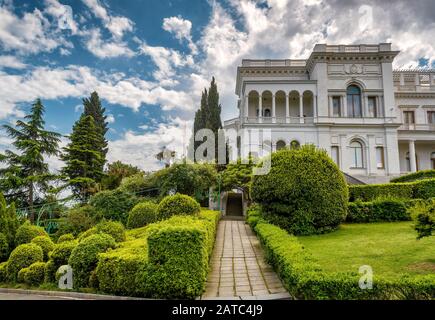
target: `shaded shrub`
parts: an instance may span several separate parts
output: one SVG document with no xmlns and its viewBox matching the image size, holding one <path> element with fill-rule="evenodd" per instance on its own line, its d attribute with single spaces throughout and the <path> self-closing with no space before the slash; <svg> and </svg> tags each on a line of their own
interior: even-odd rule
<svg viewBox="0 0 435 320">
<path fill-rule="evenodd" d="M 326 232 L 336 229 L 345 218 L 347 213 L 348 189 L 343 174 L 324 150 L 317 149 L 312 145 L 306 145 L 299 148 L 290 150 L 286 149 L 280 150 L 271 155 L 271 167 L 269 173 L 262 175 L 254 175 L 251 190 L 252 199 L 257 203 L 261 204 L 264 219 L 278 224 L 291 233 L 308 235 L 309 234 Z"/>
<path fill-rule="evenodd" d="M 150 223 L 158 222 L 157 204 L 147 201 L 139 203 L 130 211 L 127 222 L 127 226 L 129 229 L 138 228 L 146 225 Z"/>
<path fill-rule="evenodd" d="M 97 233 L 104 233 L 109 235 L 113 237 L 113 238 L 116 242 L 120 242 L 125 241 L 126 237 L 125 233 L 125 229 L 122 223 L 114 221 L 103 221 L 99 223 L 95 226 L 95 228 Z"/>
<path fill-rule="evenodd" d="M 102 253 L 111 248 L 115 248 L 116 244 L 114 239 L 110 235 L 104 234 L 96 234 L 84 239 L 73 249 L 69 258 L 68 263 L 73 268 L 74 288 L 84 288 L 89 287 L 89 278 L 92 271 L 96 268 L 98 260 L 98 254 Z"/>
<path fill-rule="evenodd" d="M 379 199 L 369 202 L 356 201 L 349 203 L 348 210 L 348 214 L 346 218 L 346 222 L 366 223 L 369 222 L 392 221 L 404 221 L 411 220 L 410 216 L 407 211 L 407 205 L 405 201 L 398 200 L 392 199 Z"/>
<path fill-rule="evenodd" d="M 33 225 L 28 221 L 27 221 L 19 227 L 16 233 L 16 237 L 15 241 L 17 246 L 21 244 L 30 243 L 32 239 L 38 236 L 48 236 L 47 232 L 41 227 Z"/>
<path fill-rule="evenodd" d="M 426 180 L 422 180 L 414 183 L 413 193 L 413 197 L 417 199 L 426 199 L 430 198 L 435 197 L 435 179 L 430 179 Z"/>
<path fill-rule="evenodd" d="M 46 263 L 42 262 L 36 262 L 32 264 L 29 267 L 21 269 L 18 275 L 19 282 L 23 282 L 31 286 L 38 286 L 44 282 L 44 278 L 45 270 Z"/>
<path fill-rule="evenodd" d="M 6 201 L 2 193 L 0 193 L 0 233 L 3 234 L 6 239 L 7 247 L 4 244 L 0 245 L 0 262 L 2 259 L 2 254 L 7 257 L 12 249 L 15 247 L 15 240 L 16 232 L 20 224 L 16 213 L 15 206 L 13 203 L 7 207 Z M 3 250 L 7 250 L 2 253 L 1 252 Z"/>
<path fill-rule="evenodd" d="M 78 241 L 65 241 L 55 245 L 53 251 L 49 255 L 49 260 L 46 265 L 45 270 L 45 282 L 55 282 L 55 277 L 56 271 L 63 265 L 67 265 L 72 252 L 74 248 L 78 245 Z"/>
<path fill-rule="evenodd" d="M 200 204 L 194 199 L 189 196 L 176 193 L 178 194 L 167 196 L 161 200 L 158 206 L 158 214 L 160 218 L 166 219 L 171 217 L 174 215 L 197 215 L 200 211 Z"/>
<path fill-rule="evenodd" d="M 0 263 L 8 258 L 9 248 L 8 240 L 6 236 L 2 233 L 0 233 Z"/>
<path fill-rule="evenodd" d="M 42 251 L 43 249 L 44 260 L 47 260 L 49 252 L 51 252 L 54 248 L 54 244 L 50 237 L 46 236 L 38 236 L 34 238 L 33 238 L 31 242 L 41 247 Z"/>
<path fill-rule="evenodd" d="M 7 266 L 7 270 L 8 280 L 11 282 L 16 282 L 18 273 L 21 269 L 28 267 L 35 262 L 39 262 L 43 261 L 43 251 L 38 245 L 30 243 L 32 244 L 22 244 L 15 248 L 12 252 L 9 258 Z"/>
<path fill-rule="evenodd" d="M 434 198 L 424 202 L 420 202 L 409 208 L 408 210 L 415 223 L 414 227 L 417 232 L 417 238 L 419 239 L 424 237 L 431 236 L 434 231 L 435 233 L 435 202 Z"/>
<path fill-rule="evenodd" d="M 103 218 L 108 220 L 112 220 L 119 221 L 126 224 L 127 220 L 128 214 L 133 207 L 138 203 L 138 198 L 134 194 L 118 189 L 105 191 L 100 192 L 90 198 L 89 204 L 95 207 L 97 210 L 101 212 Z"/>
<path fill-rule="evenodd" d="M 58 244 L 66 241 L 70 241 L 75 240 L 75 238 L 73 234 L 69 233 L 68 234 L 64 234 L 59 237 L 57 241 Z"/>
<path fill-rule="evenodd" d="M 7 280 L 7 262 L 1 262 L 0 265 L 0 283 L 6 282 Z"/>
<path fill-rule="evenodd" d="M 72 208 L 64 213 L 59 221 L 59 228 L 56 235 L 61 235 L 70 233 L 76 236 L 94 226 L 99 219 L 101 219 L 101 215 L 98 210 L 94 207 L 90 205 L 85 205 Z"/>
<path fill-rule="evenodd" d="M 435 170 L 423 170 L 408 174 L 395 178 L 391 179 L 390 182 L 393 183 L 411 182 L 419 180 L 435 178 Z"/>
</svg>

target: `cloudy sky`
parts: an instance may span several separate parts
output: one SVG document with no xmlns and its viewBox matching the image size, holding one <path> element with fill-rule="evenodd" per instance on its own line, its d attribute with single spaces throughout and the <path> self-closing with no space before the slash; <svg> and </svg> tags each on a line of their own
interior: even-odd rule
<svg viewBox="0 0 435 320">
<path fill-rule="evenodd" d="M 40 97 L 46 108 L 47 127 L 67 136 L 82 110 L 81 99 L 96 89 L 107 109 L 110 130 L 107 137 L 110 141 L 109 161 L 119 160 L 139 166 L 146 170 L 156 169 L 160 165 L 153 156 L 165 145 L 181 154 L 190 134 L 193 115 L 199 104 L 200 93 L 214 75 L 217 79 L 223 110 L 223 120 L 236 116 L 236 97 L 234 93 L 236 68 L 243 58 L 307 58 L 315 43 L 344 44 L 392 42 L 394 48 L 401 51 L 395 62 L 395 67 L 435 67 L 435 0 L 406 1 L 334 0 L 169 0 L 44 0 L 36 1 L 0 0 L 0 123 L 10 123 L 23 116 L 35 98 Z M 0 150 L 9 147 L 10 140 L 0 132 Z M 57 159 L 50 159 L 51 168 L 56 169 L 63 165 Z"/>
</svg>

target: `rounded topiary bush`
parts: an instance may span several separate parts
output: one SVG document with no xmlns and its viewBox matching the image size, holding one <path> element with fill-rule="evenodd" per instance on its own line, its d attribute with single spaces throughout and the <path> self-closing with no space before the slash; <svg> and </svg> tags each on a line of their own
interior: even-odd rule
<svg viewBox="0 0 435 320">
<path fill-rule="evenodd" d="M 8 258 L 9 246 L 7 237 L 2 233 L 0 233 L 0 263 Z"/>
<path fill-rule="evenodd" d="M 155 203 L 149 201 L 145 201 L 138 204 L 130 211 L 127 222 L 127 227 L 130 229 L 142 227 L 150 223 L 158 222 L 158 215 L 157 211 L 158 207 Z"/>
<path fill-rule="evenodd" d="M 57 241 L 57 244 L 68 241 L 72 241 L 76 239 L 75 238 L 73 234 L 71 233 L 67 233 L 69 234 L 64 234 L 59 237 Z"/>
<path fill-rule="evenodd" d="M 72 252 L 74 248 L 78 245 L 78 241 L 64 241 L 55 245 L 53 251 L 49 255 L 49 260 L 46 265 L 45 270 L 45 282 L 54 282 L 55 278 L 56 271 L 63 265 L 67 265 Z"/>
<path fill-rule="evenodd" d="M 94 227 L 90 229 L 89 229 L 82 233 L 78 236 L 77 240 L 80 242 L 86 238 L 88 238 L 90 236 L 98 233 L 97 229 Z"/>
<path fill-rule="evenodd" d="M 125 241 L 126 238 L 125 229 L 122 223 L 114 221 L 102 221 L 95 226 L 97 233 L 103 233 L 107 234 L 111 236 L 115 239 L 116 242 L 121 242 Z"/>
<path fill-rule="evenodd" d="M 43 253 L 42 248 L 35 244 L 32 243 L 28 244 L 24 244 L 20 245 L 13 250 L 9 258 L 7 266 L 7 270 L 8 280 L 11 282 L 16 282 L 18 273 L 21 269 L 28 267 L 35 262 L 39 262 L 43 261 Z"/>
<path fill-rule="evenodd" d="M 312 145 L 306 145 L 296 149 L 285 149 L 271 154 L 271 164 L 270 173 L 263 175 L 254 175 L 251 190 L 252 199 L 261 205 L 264 218 L 270 222 L 276 224 L 292 233 L 305 235 L 326 232 L 336 229 L 345 218 L 347 213 L 348 193 L 348 188 L 342 173 L 325 151 L 317 149 Z"/>
<path fill-rule="evenodd" d="M 39 246 L 40 246 L 43 251 L 44 256 L 44 260 L 47 260 L 49 252 L 51 252 L 54 248 L 54 244 L 50 237 L 46 236 L 38 236 L 34 238 L 33 238 L 31 242 Z"/>
<path fill-rule="evenodd" d="M 161 200 L 158 206 L 158 214 L 160 218 L 165 219 L 169 218 L 174 215 L 195 215 L 199 214 L 200 210 L 200 204 L 196 200 L 189 196 L 176 193 L 178 194 L 167 196 Z"/>
<path fill-rule="evenodd" d="M 31 286 L 38 286 L 44 282 L 45 269 L 46 263 L 42 262 L 36 262 L 26 268 L 21 269 L 18 275 L 19 282 L 23 282 Z"/>
<path fill-rule="evenodd" d="M 8 281 L 7 280 L 7 262 L 4 262 L 0 263 L 0 283 Z"/>
<path fill-rule="evenodd" d="M 115 248 L 116 246 L 115 240 L 109 235 L 103 233 L 101 234 L 95 234 L 84 239 L 74 248 L 68 261 L 73 270 L 74 286 L 76 288 L 84 288 L 89 287 L 89 281 L 91 273 L 96 267 L 98 260 L 98 255 L 106 251 L 111 248 Z"/>
<path fill-rule="evenodd" d="M 27 221 L 19 227 L 16 233 L 15 241 L 17 246 L 21 244 L 30 243 L 32 239 L 38 236 L 48 236 L 47 232 L 41 227 L 33 225 L 28 221 Z"/>
</svg>

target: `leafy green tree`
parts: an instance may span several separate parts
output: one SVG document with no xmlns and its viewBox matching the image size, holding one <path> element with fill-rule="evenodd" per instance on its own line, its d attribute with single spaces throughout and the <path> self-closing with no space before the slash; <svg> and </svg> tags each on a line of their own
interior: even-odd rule
<svg viewBox="0 0 435 320">
<path fill-rule="evenodd" d="M 8 249 L 7 253 L 9 253 L 14 247 L 15 238 L 16 232 L 20 224 L 16 214 L 15 207 L 14 203 L 8 206 L 4 197 L 0 192 L 0 234 L 3 234 L 6 239 L 8 245 Z"/>
<path fill-rule="evenodd" d="M 92 116 L 87 116 L 83 114 L 78 121 L 74 124 L 72 134 L 69 136 L 70 142 L 64 149 L 61 159 L 65 162 L 65 166 L 62 170 L 63 175 L 67 178 L 67 185 L 71 187 L 74 194 L 82 201 L 86 200 L 89 195 L 95 193 L 96 187 L 96 183 L 100 181 L 103 175 L 103 167 L 105 161 L 98 144 L 101 139 L 96 129 L 95 122 Z"/>
<path fill-rule="evenodd" d="M 95 122 L 95 126 L 98 132 L 99 140 L 94 148 L 100 151 L 104 160 L 106 159 L 106 155 L 108 151 L 108 143 L 105 137 L 106 132 L 107 134 L 108 128 L 108 124 L 106 121 L 107 116 L 105 114 L 106 109 L 102 107 L 100 99 L 97 92 L 93 91 L 91 94 L 90 98 L 84 98 L 83 101 L 84 108 L 84 112 L 83 112 L 85 116 L 92 116 Z"/>
<path fill-rule="evenodd" d="M 49 182 L 57 177 L 50 173 L 48 166 L 44 158 L 48 156 L 54 156 L 58 155 L 58 144 L 60 141 L 60 134 L 44 130 L 45 122 L 43 118 L 45 110 L 40 99 L 37 99 L 32 106 L 30 113 L 24 117 L 24 120 L 17 120 L 15 127 L 8 125 L 2 125 L 9 137 L 13 140 L 12 144 L 15 148 L 17 152 L 10 150 L 6 150 L 4 154 L 0 155 L 0 161 L 6 165 L 5 168 L 0 169 L 0 185 L 8 200 L 30 207 L 30 218 L 33 222 L 34 216 L 33 205 L 37 191 L 46 191 L 49 187 Z"/>
<path fill-rule="evenodd" d="M 410 208 L 409 209 L 410 214 L 414 221 L 414 227 L 417 232 L 417 238 L 419 239 L 433 235 L 435 232 L 435 199 L 430 199 L 425 201 L 419 202 Z"/>
<path fill-rule="evenodd" d="M 222 182 L 222 191 L 228 191 L 234 189 L 241 189 L 245 196 L 245 199 L 249 199 L 249 188 L 251 183 L 253 166 L 254 166 L 252 157 L 248 157 L 250 158 L 244 163 L 239 158 L 236 162 L 230 163 L 227 165 L 225 170 L 221 172 Z"/>
<path fill-rule="evenodd" d="M 137 167 L 127 164 L 120 161 L 115 161 L 115 162 L 108 164 L 107 171 L 106 169 L 105 175 L 102 179 L 101 183 L 102 185 L 102 189 L 107 190 L 111 190 L 115 189 L 120 186 L 122 179 L 144 172 Z"/>
</svg>

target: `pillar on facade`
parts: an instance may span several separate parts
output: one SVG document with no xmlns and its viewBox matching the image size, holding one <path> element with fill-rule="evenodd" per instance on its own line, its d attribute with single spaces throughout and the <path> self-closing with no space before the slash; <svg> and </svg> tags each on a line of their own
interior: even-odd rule
<svg viewBox="0 0 435 320">
<path fill-rule="evenodd" d="M 243 110 L 242 115 L 245 119 L 242 120 L 245 121 L 249 116 L 249 95 L 246 95 L 245 97 L 245 101 Z"/>
<path fill-rule="evenodd" d="M 317 95 L 314 95 L 313 93 L 313 116 L 316 121 L 317 118 Z"/>
<path fill-rule="evenodd" d="M 343 107 L 341 114 L 342 117 L 347 117 L 347 97 L 348 96 L 344 95 L 342 97 L 342 109 Z"/>
<path fill-rule="evenodd" d="M 329 113 L 330 117 L 333 117 L 334 116 L 333 111 L 333 98 L 332 96 L 328 96 L 329 108 Z"/>
<path fill-rule="evenodd" d="M 276 123 L 276 95 L 274 94 L 272 94 L 272 122 L 275 123 Z"/>
<path fill-rule="evenodd" d="M 262 123 L 262 96 L 263 95 L 259 94 L 259 112 L 258 117 L 259 123 Z"/>
<path fill-rule="evenodd" d="M 410 170 L 412 172 L 416 172 L 416 161 L 415 146 L 415 142 L 414 140 L 410 140 L 409 143 L 409 152 Z"/>
<path fill-rule="evenodd" d="M 289 103 L 289 95 L 286 93 L 285 97 L 286 101 L 285 108 L 286 108 L 285 112 L 286 118 L 286 123 L 289 123 L 290 121 Z"/>
<path fill-rule="evenodd" d="M 300 102 L 299 107 L 299 113 L 300 119 L 300 123 L 304 123 L 303 106 L 303 94 L 299 93 Z"/>
</svg>

